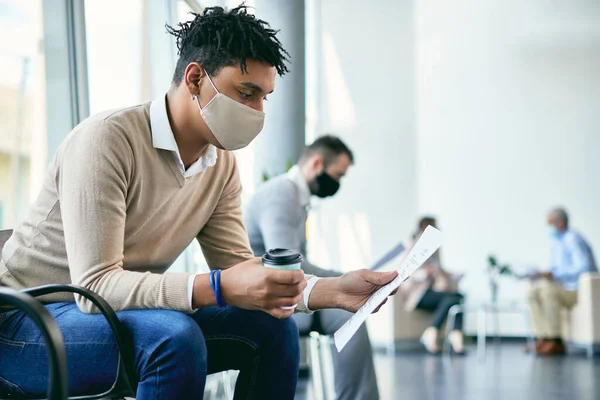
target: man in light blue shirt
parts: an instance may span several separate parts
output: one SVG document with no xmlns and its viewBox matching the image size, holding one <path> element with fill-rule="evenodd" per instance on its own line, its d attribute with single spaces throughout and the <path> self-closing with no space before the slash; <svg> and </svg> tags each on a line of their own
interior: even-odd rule
<svg viewBox="0 0 600 400">
<path fill-rule="evenodd" d="M 572 308 L 577 302 L 577 293 L 579 276 L 583 273 L 598 271 L 591 248 L 581 235 L 569 228 L 569 218 L 565 210 L 561 208 L 556 208 L 549 213 L 547 219 L 552 240 L 551 249 L 551 257 L 548 272 L 539 272 L 536 277 L 542 279 L 532 287 L 529 293 L 529 298 L 535 332 L 538 339 L 536 343 L 536 352 L 541 355 L 564 354 L 565 348 L 561 338 L 561 308 Z"/>
</svg>

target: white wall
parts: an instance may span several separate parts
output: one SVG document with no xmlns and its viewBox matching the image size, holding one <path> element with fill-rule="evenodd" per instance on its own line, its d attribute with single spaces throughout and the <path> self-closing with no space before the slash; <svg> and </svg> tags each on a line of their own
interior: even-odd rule
<svg viewBox="0 0 600 400">
<path fill-rule="evenodd" d="M 587 237 L 598 254 L 600 250 L 600 55 L 600 15 L 598 1 L 561 2 L 504 0 L 489 1 L 461 0 L 450 2 L 423 0 L 415 2 L 381 1 L 374 7 L 364 7 L 364 2 L 325 0 L 319 2 L 320 74 L 321 89 L 316 99 L 321 110 L 317 127 L 338 133 L 357 151 L 357 162 L 336 198 L 323 203 L 311 241 L 319 256 L 332 266 L 360 267 L 389 248 L 395 241 L 408 236 L 421 212 L 437 215 L 446 237 L 442 258 L 450 269 L 468 272 L 463 287 L 471 301 L 487 300 L 486 258 L 491 252 L 507 263 L 545 265 L 548 251 L 545 214 L 552 205 L 564 205 L 571 213 L 573 225 Z M 523 300 L 524 286 L 507 280 L 501 288 L 501 298 Z M 503 319 L 502 333 L 522 332 L 522 318 Z"/>
<path fill-rule="evenodd" d="M 506 1 L 484 2 L 463 0 L 450 3 L 430 1 L 418 2 L 416 24 L 417 48 L 417 95 L 418 197 L 419 211 L 438 215 L 446 236 L 444 258 L 448 266 L 469 271 L 464 287 L 474 299 L 487 296 L 483 272 L 487 255 L 491 252 L 510 263 L 533 263 L 543 266 L 547 262 L 548 246 L 544 214 L 554 205 L 564 205 L 571 212 L 573 225 L 585 235 L 596 249 L 600 249 L 600 113 L 600 16 L 598 5 L 591 2 L 554 2 L 552 7 L 545 1 Z M 505 298 L 522 297 L 523 289 L 507 281 L 501 295 Z"/>
<path fill-rule="evenodd" d="M 310 257 L 321 264 L 344 270 L 364 267 L 405 237 L 407 224 L 412 224 L 416 210 L 416 190 L 414 112 L 414 41 L 411 3 L 391 0 L 377 1 L 377 7 L 366 7 L 363 0 L 322 0 L 309 2 L 307 34 L 310 28 L 319 34 L 307 42 L 308 86 L 316 90 L 308 92 L 309 128 L 316 134 L 329 132 L 340 136 L 355 152 L 356 164 L 342 182 L 342 187 L 338 195 L 321 203 L 309 222 L 311 244 Z M 316 71 L 317 76 L 310 76 L 310 71 Z"/>
</svg>

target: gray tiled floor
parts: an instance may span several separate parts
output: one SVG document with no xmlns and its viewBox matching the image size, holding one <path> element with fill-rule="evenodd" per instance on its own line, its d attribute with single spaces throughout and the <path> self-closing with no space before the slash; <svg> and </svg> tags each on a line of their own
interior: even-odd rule
<svg viewBox="0 0 600 400">
<path fill-rule="evenodd" d="M 557 399 L 582 400 L 600 399 L 600 357 L 590 361 L 584 355 L 574 354 L 564 357 L 538 358 L 525 354 L 521 350 L 522 345 L 510 343 L 490 346 L 486 361 L 477 360 L 475 347 L 469 347 L 469 354 L 464 357 L 448 357 L 432 356 L 422 353 L 409 353 L 390 356 L 380 354 L 376 355 L 376 365 L 381 396 L 381 400 L 506 400 L 553 400 Z M 307 382 L 300 382 L 297 400 L 309 400 L 306 395 Z"/>
</svg>

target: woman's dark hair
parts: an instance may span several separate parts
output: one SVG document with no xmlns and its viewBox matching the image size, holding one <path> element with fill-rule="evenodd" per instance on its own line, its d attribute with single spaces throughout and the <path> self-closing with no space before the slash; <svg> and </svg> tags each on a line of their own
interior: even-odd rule
<svg viewBox="0 0 600 400">
<path fill-rule="evenodd" d="M 432 226 L 436 225 L 436 220 L 434 217 L 430 216 L 425 216 L 420 219 L 418 223 L 417 230 L 413 236 L 415 238 L 417 238 L 427 227 L 428 226 Z"/>
</svg>

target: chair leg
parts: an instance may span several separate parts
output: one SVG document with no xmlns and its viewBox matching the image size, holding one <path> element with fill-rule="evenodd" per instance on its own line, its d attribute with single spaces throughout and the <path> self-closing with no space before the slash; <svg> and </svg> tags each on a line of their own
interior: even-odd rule
<svg viewBox="0 0 600 400">
<path fill-rule="evenodd" d="M 443 339 L 442 352 L 447 354 L 451 354 L 452 350 L 448 338 L 448 336 L 455 324 L 456 318 L 457 313 L 464 313 L 464 309 L 462 305 L 458 304 L 453 306 L 449 309 L 448 314 L 446 321 L 446 325 L 445 334 Z"/>
<path fill-rule="evenodd" d="M 526 331 L 527 337 L 527 345 L 532 349 L 536 348 L 535 347 L 535 334 L 533 330 L 531 319 L 531 314 L 528 308 L 522 308 L 523 315 L 525 320 Z M 535 351 L 531 353 L 535 354 Z"/>
<path fill-rule="evenodd" d="M 586 349 L 587 357 L 591 359 L 593 359 L 595 356 L 594 346 L 593 344 L 589 344 Z"/>
<path fill-rule="evenodd" d="M 220 392 L 222 381 L 221 376 L 215 375 L 208 375 L 207 378 L 204 393 L 203 400 L 217 400 Z"/>
<path fill-rule="evenodd" d="M 231 378 L 230 371 L 223 371 L 222 374 L 222 379 L 224 390 L 224 395 L 226 400 L 233 400 L 233 396 L 231 384 Z"/>
<path fill-rule="evenodd" d="M 478 310 L 477 346 L 477 351 L 479 360 L 485 360 L 486 354 L 486 339 L 487 317 L 487 310 L 483 307 Z"/>
<path fill-rule="evenodd" d="M 326 335 L 321 335 L 319 339 L 320 343 L 320 352 L 321 368 L 323 375 L 323 392 L 326 400 L 333 400 L 335 396 L 334 369 L 332 351 L 333 351 L 331 337 Z"/>
<path fill-rule="evenodd" d="M 323 373 L 320 358 L 320 351 L 319 334 L 315 332 L 311 332 L 308 341 L 308 347 L 310 371 L 310 377 L 312 384 L 312 392 L 314 400 L 326 400 L 324 390 Z"/>
<path fill-rule="evenodd" d="M 312 399 L 317 400 L 333 400 L 335 396 L 335 388 L 334 375 L 333 356 L 332 352 L 333 350 L 331 337 L 326 335 L 321 335 L 316 332 L 311 332 L 308 338 L 308 361 L 310 369 L 310 377 L 312 385 Z"/>
</svg>

